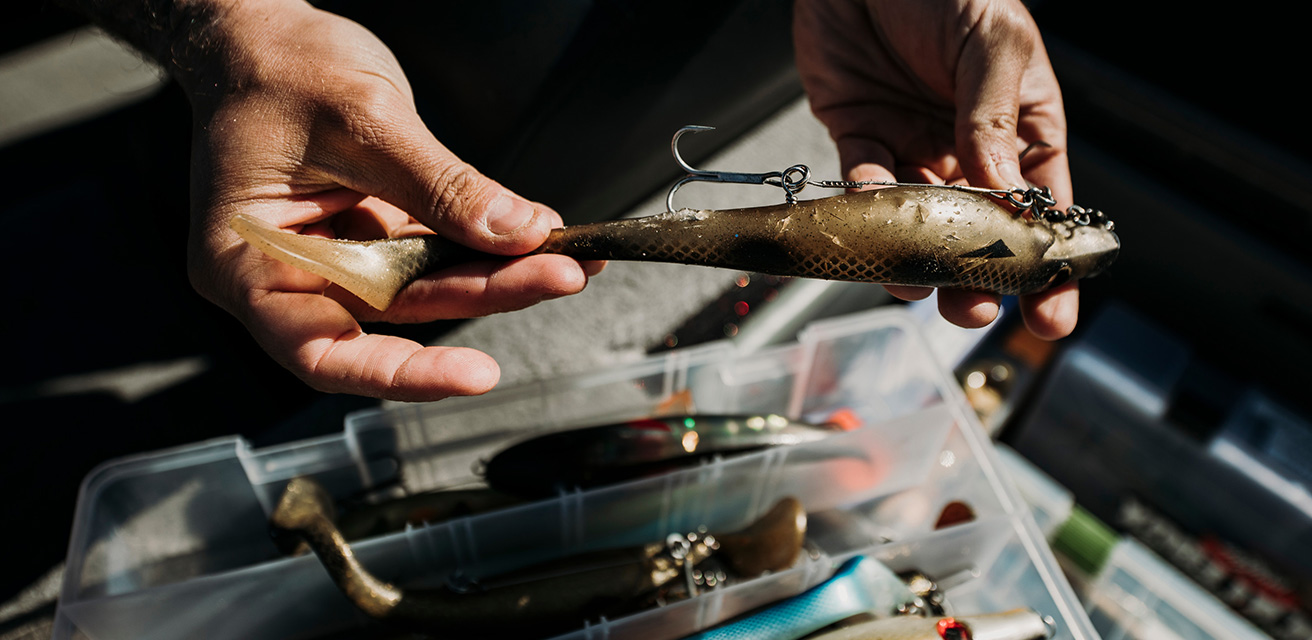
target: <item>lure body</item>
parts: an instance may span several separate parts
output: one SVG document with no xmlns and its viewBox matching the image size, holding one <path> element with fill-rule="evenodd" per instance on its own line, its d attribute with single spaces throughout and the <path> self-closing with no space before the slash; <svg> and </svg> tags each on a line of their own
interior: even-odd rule
<svg viewBox="0 0 1312 640">
<path fill-rule="evenodd" d="M 382 535 L 405 529 L 407 525 L 416 526 L 427 523 L 435 523 L 517 505 L 523 501 L 518 498 L 488 489 L 448 489 L 406 496 L 378 504 L 360 505 L 345 511 L 337 520 L 337 525 L 344 537 L 351 541 Z"/>
<path fill-rule="evenodd" d="M 1005 294 L 1027 294 L 1099 273 L 1114 260 L 1120 248 L 1118 236 L 1104 226 L 1025 218 L 985 195 L 926 185 L 894 187 L 779 205 L 731 210 L 685 210 L 646 217 L 563 227 L 555 230 L 535 253 L 556 253 L 582 260 L 630 260 L 680 263 L 745 270 L 775 275 L 892 284 L 961 288 Z M 479 253 L 433 235 L 366 242 L 334 240 L 285 233 L 246 215 L 237 215 L 230 224 L 249 243 L 276 258 L 329 279 L 382 310 L 405 285 L 427 273 L 472 260 L 505 260 L 509 257 Z"/>
<path fill-rule="evenodd" d="M 793 445 L 820 440 L 843 430 L 837 423 L 810 424 L 772 415 L 697 415 L 654 418 L 550 433 L 515 444 L 493 456 L 486 464 L 484 476 L 489 485 L 497 491 L 529 499 L 553 496 L 563 491 L 611 484 L 664 472 L 694 464 L 708 456 L 744 453 L 771 446 Z"/>
<path fill-rule="evenodd" d="M 681 544 L 672 547 L 670 542 L 594 552 L 554 560 L 462 588 L 403 589 L 374 577 L 361 565 L 339 530 L 332 523 L 332 502 L 326 491 L 315 481 L 300 476 L 289 483 L 270 519 L 275 531 L 300 537 L 314 551 L 335 583 L 353 604 L 369 616 L 417 631 L 441 633 L 443 637 L 540 636 L 569 631 L 590 618 L 623 615 L 642 608 L 669 589 L 676 592 L 695 567 L 718 562 L 737 579 L 748 579 L 766 571 L 778 571 L 791 567 L 801 551 L 806 529 L 806 515 L 797 499 L 784 498 L 754 523 L 739 531 L 721 536 L 702 535 L 681 537 Z"/>
</svg>

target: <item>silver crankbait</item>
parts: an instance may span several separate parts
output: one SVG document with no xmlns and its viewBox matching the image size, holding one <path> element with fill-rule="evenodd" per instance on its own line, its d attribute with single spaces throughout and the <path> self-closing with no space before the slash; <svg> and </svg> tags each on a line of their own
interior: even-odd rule
<svg viewBox="0 0 1312 640">
<path fill-rule="evenodd" d="M 1115 260 L 1121 245 L 1110 220 L 1099 211 L 1076 206 L 1058 211 L 1048 188 L 993 190 L 954 185 L 922 185 L 811 180 L 806 165 L 760 174 L 701 171 L 688 166 L 678 153 L 677 142 L 682 133 L 708 130 L 704 127 L 683 127 L 671 142 L 676 161 L 689 173 L 670 190 L 665 214 L 556 228 L 534 253 L 556 253 L 582 260 L 626 260 L 683 263 L 797 277 L 967 289 L 1005 294 L 1033 293 L 1100 273 Z M 379 309 L 385 309 L 401 289 L 423 275 L 469 261 L 504 261 L 517 257 L 481 253 L 431 234 L 362 242 L 328 239 L 285 232 L 251 216 L 238 214 L 229 224 L 247 242 L 274 258 L 329 279 Z M 766 184 L 783 188 L 787 204 L 731 210 L 673 210 L 673 196 L 679 187 L 690 181 Z M 876 183 L 889 188 L 798 202 L 796 194 L 808 185 L 830 188 L 852 188 Z"/>
</svg>

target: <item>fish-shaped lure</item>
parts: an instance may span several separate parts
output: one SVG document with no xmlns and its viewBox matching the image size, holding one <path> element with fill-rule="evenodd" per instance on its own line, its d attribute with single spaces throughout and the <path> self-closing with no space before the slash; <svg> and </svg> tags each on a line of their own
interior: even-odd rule
<svg viewBox="0 0 1312 640">
<path fill-rule="evenodd" d="M 616 483 L 661 473 L 692 465 L 711 456 L 746 453 L 769 447 L 814 442 L 856 426 L 836 418 L 816 424 L 792 420 L 778 414 L 726 415 L 703 414 L 651 418 L 561 431 L 537 436 L 513 445 L 495 454 L 485 465 L 484 476 L 490 486 L 501 492 L 527 499 L 544 498 L 577 488 L 588 488 Z"/>
<path fill-rule="evenodd" d="M 582 260 L 625 260 L 681 263 L 808 278 L 971 289 L 1006 294 L 1028 294 L 1099 273 L 1117 257 L 1120 239 L 1105 225 L 1024 217 L 1007 208 L 1004 201 L 985 194 L 931 185 L 902 186 L 771 206 L 726 210 L 690 210 L 558 228 L 531 254 L 556 253 Z M 379 309 L 385 309 L 401 289 L 423 275 L 469 261 L 506 261 L 512 257 L 481 253 L 435 235 L 358 242 L 287 233 L 251 216 L 238 214 L 229 224 L 251 245 L 277 259 L 330 280 Z"/>
<path fill-rule="evenodd" d="M 677 588 L 707 559 L 721 563 L 733 580 L 751 578 L 767 571 L 781 571 L 792 566 L 801 552 L 806 532 L 806 514 L 798 500 L 787 496 L 745 529 L 722 535 L 691 534 L 635 547 L 593 551 L 547 562 L 457 589 L 449 587 L 404 589 L 375 577 L 363 566 L 332 521 L 332 501 L 326 490 L 313 479 L 298 476 L 289 482 L 269 521 L 276 532 L 302 538 L 319 558 L 331 578 L 351 602 L 367 615 L 413 630 L 435 633 L 443 637 L 537 637 L 569 631 L 598 616 L 616 617 L 642 609 L 665 588 Z"/>
</svg>

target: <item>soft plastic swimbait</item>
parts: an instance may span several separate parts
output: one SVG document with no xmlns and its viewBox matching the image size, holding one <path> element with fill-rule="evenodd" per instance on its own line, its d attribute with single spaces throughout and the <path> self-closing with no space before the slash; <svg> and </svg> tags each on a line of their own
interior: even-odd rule
<svg viewBox="0 0 1312 640">
<path fill-rule="evenodd" d="M 969 289 L 1006 294 L 1034 293 L 1072 280 L 1097 275 L 1115 260 L 1121 246 L 1110 221 L 1100 212 L 1073 206 L 1067 212 L 1049 208 L 1056 203 L 1046 189 L 993 190 L 943 185 L 908 185 L 797 202 L 794 195 L 808 184 L 832 188 L 858 186 L 863 183 L 812 181 L 804 164 L 769 174 L 737 174 L 694 170 L 681 160 L 675 147 L 675 156 L 690 175 L 673 188 L 690 180 L 770 184 L 784 188 L 788 204 L 732 210 L 672 210 L 672 189 L 666 214 L 572 226 L 553 230 L 545 242 L 530 254 L 555 253 L 583 260 L 626 260 L 682 263 L 797 277 Z M 285 232 L 249 215 L 236 215 L 229 224 L 248 243 L 274 258 L 333 281 L 378 309 L 385 309 L 401 289 L 421 276 L 469 261 L 505 261 L 512 257 L 477 252 L 434 235 L 360 242 L 328 239 Z"/>
<path fill-rule="evenodd" d="M 486 464 L 484 474 L 489 485 L 498 491 L 525 498 L 538 498 L 556 495 L 560 492 L 615 483 L 684 467 L 711 456 L 746 453 L 767 447 L 799 444 L 817 441 L 858 425 L 836 421 L 814 424 L 792 420 L 778 414 L 734 415 L 703 414 L 652 418 L 555 432 L 525 440 L 495 454 Z"/>
<path fill-rule="evenodd" d="M 592 552 L 545 563 L 456 589 L 450 588 L 404 589 L 374 577 L 362 566 L 332 521 L 332 502 L 326 491 L 315 481 L 300 476 L 289 482 L 270 519 L 276 531 L 300 536 L 316 554 L 335 583 L 353 604 L 370 616 L 411 630 L 440 633 L 441 637 L 544 636 L 567 631 L 601 615 L 613 617 L 640 609 L 658 597 L 668 597 L 667 590 L 687 589 L 709 558 L 724 570 L 712 582 L 754 577 L 765 571 L 778 571 L 791 567 L 802 548 L 806 527 L 806 515 L 797 499 L 785 498 L 746 529 L 720 536 L 700 534 L 674 535 L 664 541 L 636 547 Z"/>
</svg>

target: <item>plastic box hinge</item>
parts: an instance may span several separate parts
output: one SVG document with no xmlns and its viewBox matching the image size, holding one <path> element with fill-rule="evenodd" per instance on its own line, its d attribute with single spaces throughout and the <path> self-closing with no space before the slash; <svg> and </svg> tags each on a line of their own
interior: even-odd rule
<svg viewBox="0 0 1312 640">
<path fill-rule="evenodd" d="M 610 629 L 612 624 L 605 616 L 601 616 L 595 624 L 585 620 L 583 629 L 582 630 L 585 640 L 608 640 L 610 635 Z"/>
<path fill-rule="evenodd" d="M 723 602 L 725 595 L 725 590 L 715 589 L 698 597 L 699 604 L 697 608 L 696 628 L 703 629 L 719 624 L 721 619 L 721 612 L 723 608 Z"/>
<path fill-rule="evenodd" d="M 586 542 L 584 519 L 584 494 L 580 489 L 575 488 L 568 491 L 562 491 L 558 498 L 561 549 L 568 551 L 573 551 L 583 548 Z"/>
<path fill-rule="evenodd" d="M 750 510 L 753 517 L 766 512 L 779 499 L 778 488 L 789 453 L 786 447 L 775 447 L 767 450 L 761 460 L 760 482 L 756 483 L 752 490 L 752 497 L 750 503 Z"/>
</svg>

